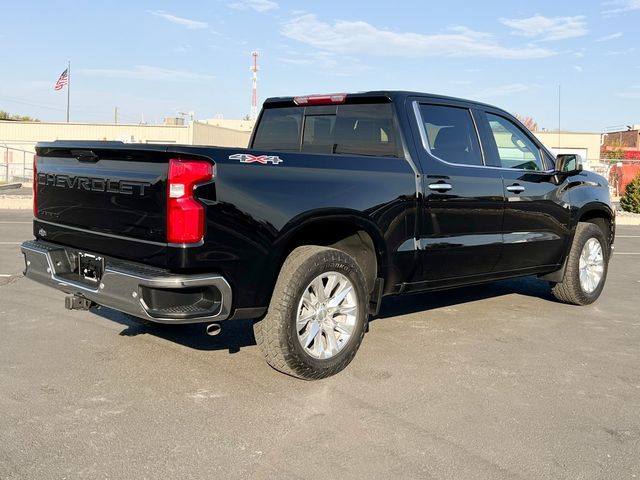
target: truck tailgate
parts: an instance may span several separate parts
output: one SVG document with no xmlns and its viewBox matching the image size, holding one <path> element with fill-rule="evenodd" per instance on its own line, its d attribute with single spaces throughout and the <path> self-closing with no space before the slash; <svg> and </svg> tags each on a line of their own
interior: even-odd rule
<svg viewBox="0 0 640 480">
<path fill-rule="evenodd" d="M 48 144 L 39 144 L 37 148 L 36 165 L 36 203 L 34 228 L 36 236 L 79 248 L 93 249 L 109 254 L 111 249 L 121 257 L 148 261 L 155 257 L 152 263 L 163 267 L 166 242 L 166 209 L 167 201 L 166 186 L 169 155 L 166 151 L 167 146 L 153 145 L 126 145 L 119 142 L 56 142 Z"/>
</svg>

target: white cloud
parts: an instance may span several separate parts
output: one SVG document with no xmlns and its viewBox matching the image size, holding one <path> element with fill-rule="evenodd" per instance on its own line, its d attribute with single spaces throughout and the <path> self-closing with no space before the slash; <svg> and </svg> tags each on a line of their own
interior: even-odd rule
<svg viewBox="0 0 640 480">
<path fill-rule="evenodd" d="M 299 66 L 304 66 L 313 65 L 328 74 L 338 76 L 348 76 L 353 75 L 369 68 L 361 63 L 357 58 L 335 54 L 331 52 L 322 51 L 318 51 L 310 53 L 302 53 L 291 50 L 287 50 L 277 60 L 283 63 Z"/>
<path fill-rule="evenodd" d="M 127 69 L 82 69 L 78 72 L 84 75 L 97 76 L 109 78 L 116 78 L 140 80 L 154 81 L 199 81 L 210 80 L 214 78 L 213 76 L 201 74 L 193 72 L 178 70 L 173 70 L 149 66 L 142 65 Z"/>
<path fill-rule="evenodd" d="M 228 5 L 230 8 L 238 10 L 247 10 L 251 9 L 260 12 L 264 12 L 275 9 L 279 8 L 279 4 L 271 0 L 239 0 L 235 2 Z"/>
<path fill-rule="evenodd" d="M 292 19 L 283 25 L 282 32 L 286 37 L 326 51 L 343 54 L 361 54 L 377 56 L 429 57 L 434 56 L 461 57 L 484 57 L 514 59 L 527 59 L 548 57 L 557 54 L 553 50 L 536 47 L 508 47 L 498 44 L 490 34 L 475 31 L 459 26 L 450 28 L 448 33 L 428 34 L 405 32 L 397 32 L 378 28 L 364 21 L 350 21 L 338 20 L 331 24 L 320 21 L 314 14 L 305 14 Z"/>
<path fill-rule="evenodd" d="M 184 18 L 172 15 L 161 10 L 149 12 L 153 15 L 160 17 L 165 19 L 173 23 L 180 25 L 189 29 L 200 29 L 207 28 L 208 24 L 205 22 L 194 20 Z"/>
<path fill-rule="evenodd" d="M 608 56 L 618 56 L 629 55 L 635 52 L 637 50 L 633 47 L 631 47 L 624 50 L 610 51 L 606 52 L 605 55 Z"/>
<path fill-rule="evenodd" d="M 545 41 L 550 41 L 583 36 L 588 32 L 584 16 L 560 17 L 547 17 L 537 14 L 531 17 L 519 19 L 500 18 L 500 22 L 505 25 L 513 29 L 511 34 L 532 38 L 536 37 L 540 40 Z"/>
<path fill-rule="evenodd" d="M 486 88 L 472 95 L 473 98 L 490 98 L 501 97 L 523 92 L 530 90 L 533 86 L 520 83 L 509 84 Z"/>
<path fill-rule="evenodd" d="M 286 51 L 284 56 L 279 57 L 278 60 L 284 63 L 288 63 L 294 65 L 310 65 L 314 64 L 324 68 L 330 68 L 338 65 L 338 61 L 335 55 L 329 52 L 315 52 L 311 54 L 307 54 L 291 51 Z"/>
<path fill-rule="evenodd" d="M 631 91 L 633 92 L 621 92 L 616 94 L 617 97 L 627 99 L 640 99 L 640 92 L 636 91 Z"/>
<path fill-rule="evenodd" d="M 619 38 L 623 36 L 623 32 L 617 32 L 612 34 L 601 37 L 598 38 L 593 41 L 597 42 L 604 42 Z"/>
<path fill-rule="evenodd" d="M 602 12 L 605 15 L 615 15 L 617 14 L 635 10 L 640 10 L 640 0 L 610 0 L 603 3 L 603 7 L 612 7 Z"/>
<path fill-rule="evenodd" d="M 575 72 L 580 73 L 582 73 L 584 69 L 583 68 L 583 67 L 578 65 L 574 65 L 572 68 Z"/>
</svg>

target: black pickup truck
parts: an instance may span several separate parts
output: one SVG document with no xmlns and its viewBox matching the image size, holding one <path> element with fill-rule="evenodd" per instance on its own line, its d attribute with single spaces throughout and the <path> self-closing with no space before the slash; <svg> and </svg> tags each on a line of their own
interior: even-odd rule
<svg viewBox="0 0 640 480">
<path fill-rule="evenodd" d="M 580 305 L 593 303 L 602 291 L 613 246 L 615 224 L 606 179 L 582 169 L 581 159 L 573 155 L 553 156 L 524 126 L 504 110 L 476 102 L 421 93 L 380 91 L 362 93 L 273 98 L 266 101 L 247 149 L 194 146 L 65 141 L 38 144 L 34 168 L 34 239 L 22 244 L 27 277 L 67 293 L 67 308 L 87 308 L 97 303 L 146 321 L 174 324 L 208 322 L 216 332 L 222 320 L 255 318 L 255 337 L 270 366 L 300 378 L 317 379 L 337 373 L 351 361 L 362 341 L 370 316 L 377 314 L 383 296 L 477 284 L 516 276 L 537 275 L 548 281 L 559 301 Z"/>
</svg>

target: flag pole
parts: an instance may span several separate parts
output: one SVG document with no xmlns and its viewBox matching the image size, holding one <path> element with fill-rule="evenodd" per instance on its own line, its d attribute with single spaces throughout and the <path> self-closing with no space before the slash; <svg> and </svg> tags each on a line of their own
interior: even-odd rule
<svg viewBox="0 0 640 480">
<path fill-rule="evenodd" d="M 71 83 L 70 76 L 71 78 L 70 65 L 70 61 L 68 61 L 67 76 L 67 105 L 66 118 L 66 122 L 69 123 L 70 119 L 70 87 Z"/>
</svg>

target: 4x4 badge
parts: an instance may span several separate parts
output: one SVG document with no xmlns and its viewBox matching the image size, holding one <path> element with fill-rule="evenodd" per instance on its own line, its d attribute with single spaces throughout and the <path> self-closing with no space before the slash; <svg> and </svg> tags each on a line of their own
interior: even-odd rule
<svg viewBox="0 0 640 480">
<path fill-rule="evenodd" d="M 238 160 L 242 163 L 257 163 L 264 164 L 271 163 L 277 165 L 283 162 L 283 161 L 280 157 L 272 155 L 264 155 L 256 156 L 249 154 L 239 153 L 228 156 L 230 160 Z"/>
</svg>

